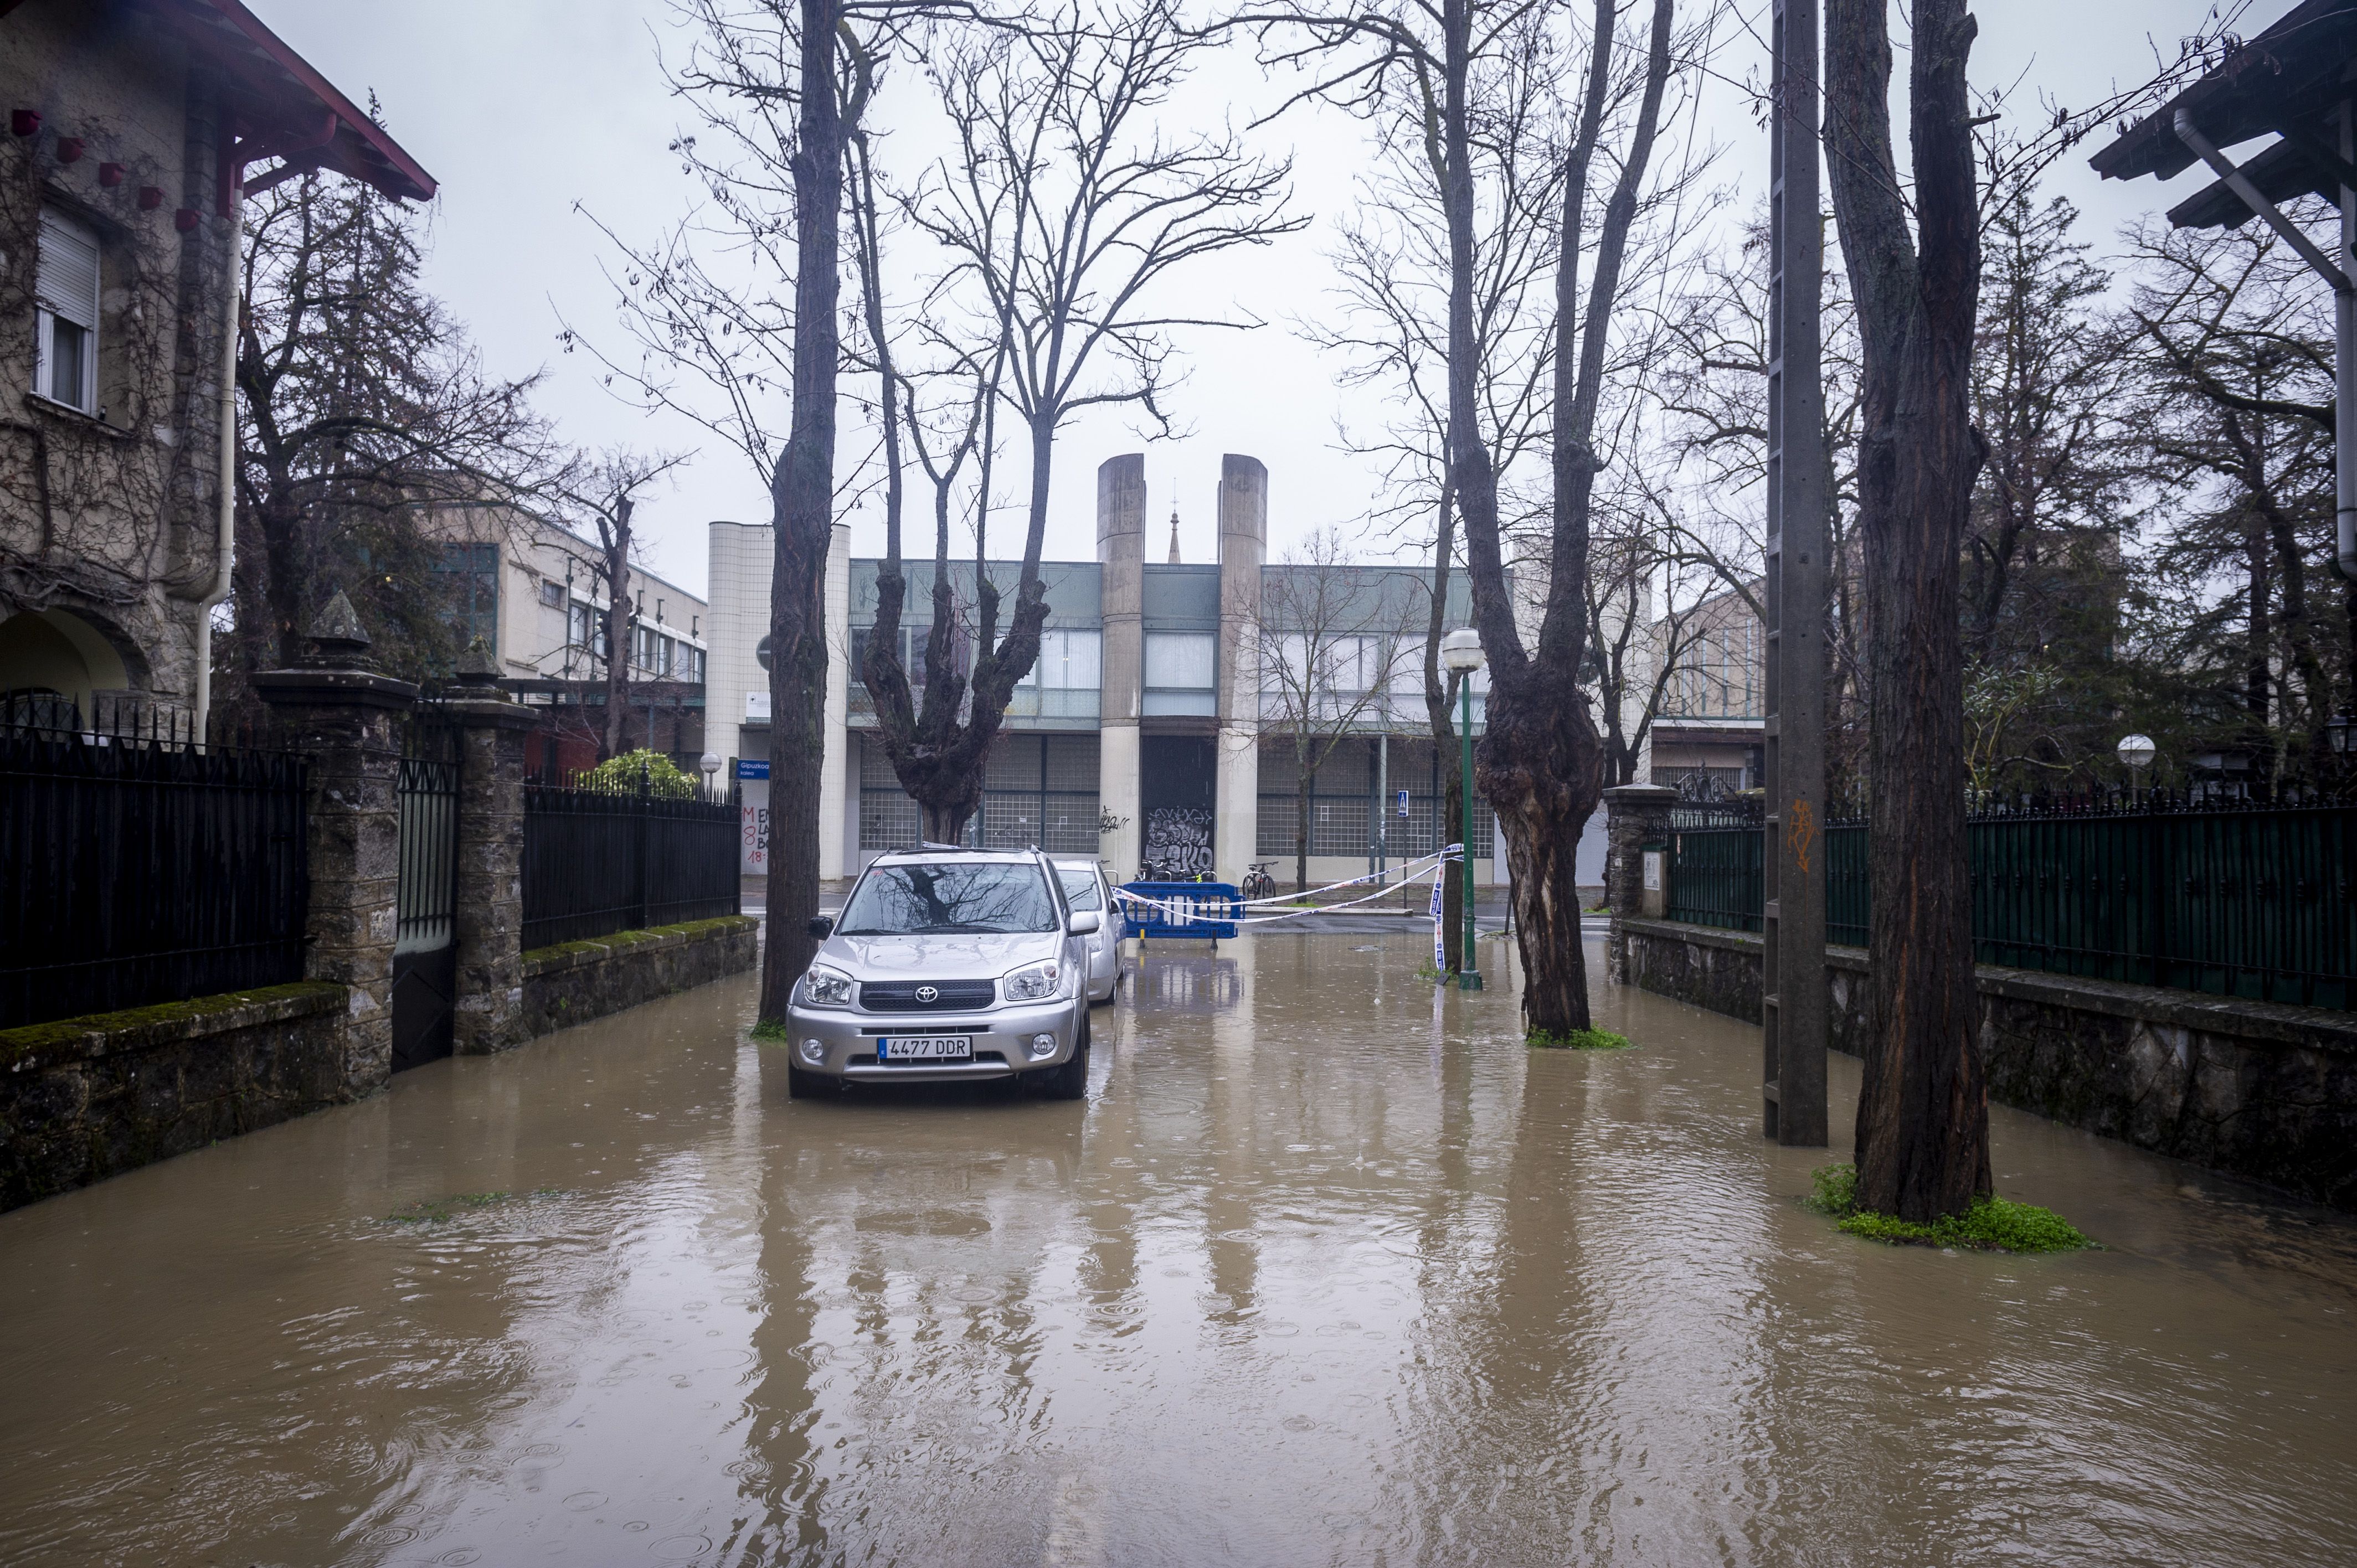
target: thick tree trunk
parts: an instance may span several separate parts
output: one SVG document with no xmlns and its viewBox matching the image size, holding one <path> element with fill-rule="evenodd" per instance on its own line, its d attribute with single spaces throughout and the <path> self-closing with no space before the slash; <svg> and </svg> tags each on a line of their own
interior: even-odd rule
<svg viewBox="0 0 2357 1568">
<path fill-rule="evenodd" d="M 819 809 L 823 773 L 823 698 L 827 663 L 823 616 L 823 579 L 832 532 L 839 302 L 840 215 L 843 203 L 844 139 L 834 83 L 835 38 L 841 14 L 834 0 L 801 0 L 799 144 L 793 155 L 797 266 L 790 432 L 771 482 L 775 547 L 771 590 L 771 837 L 759 1015 L 764 1022 L 783 1022 L 793 989 L 816 946 L 805 929 L 819 907 Z"/>
<path fill-rule="evenodd" d="M 1540 680 L 1492 682 L 1485 736 L 1477 750 L 1477 782 L 1495 812 L 1506 842 L 1512 911 L 1523 973 L 1523 1013 L 1526 1028 L 1534 1036 L 1556 1037 L 1591 1026 L 1576 874 L 1576 849 L 1601 793 L 1601 749 L 1584 703 L 1566 678 L 1560 692 L 1549 691 Z M 1478 857 L 1483 846 L 1467 844 L 1468 857 Z M 1534 660 L 1524 668 L 1534 675 L 1543 667 Z"/>
<path fill-rule="evenodd" d="M 2254 793 L 2263 798 L 2269 792 L 2273 772 L 2273 746 L 2269 725 L 2272 715 L 2272 660 L 2274 638 L 2269 542 L 2262 517 L 2255 506 L 2245 521 L 2246 585 L 2245 602 L 2248 633 L 2244 675 L 2245 743 L 2252 754 L 2251 787 Z"/>
<path fill-rule="evenodd" d="M 1969 372 L 1980 254 L 1964 66 L 1976 28 L 1962 0 L 1917 0 L 1910 87 L 1919 253 L 1900 194 L 1889 139 L 1888 0 L 1830 0 L 1826 8 L 1828 166 L 1864 349 L 1857 484 L 1869 626 L 1871 868 L 1870 1018 L 1856 1132 L 1858 1204 L 1919 1222 L 1963 1210 L 1991 1187 L 1964 817 L 1965 787 L 1960 604 L 1961 545 L 1981 450 L 1969 423 Z"/>
<path fill-rule="evenodd" d="M 265 500 L 257 511 L 264 543 L 271 639 L 279 663 L 289 666 L 301 662 L 309 651 L 306 634 L 314 607 L 306 604 L 306 589 L 310 575 L 300 508 Z"/>
<path fill-rule="evenodd" d="M 600 530 L 605 534 L 602 570 L 609 603 L 605 619 L 608 648 L 605 680 L 606 705 L 600 751 L 602 760 L 621 754 L 630 666 L 630 635 L 635 618 L 630 600 L 630 573 L 629 560 L 632 500 L 626 494 L 618 500 L 613 520 Z"/>
</svg>

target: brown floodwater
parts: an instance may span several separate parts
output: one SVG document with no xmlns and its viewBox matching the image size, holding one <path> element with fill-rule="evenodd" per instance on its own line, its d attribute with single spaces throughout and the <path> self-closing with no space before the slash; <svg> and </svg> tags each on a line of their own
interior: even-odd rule
<svg viewBox="0 0 2357 1568">
<path fill-rule="evenodd" d="M 1286 935 L 1146 955 L 1118 1007 L 1098 1012 L 1094 1079 L 1084 1104 L 1013 1099 L 989 1087 L 797 1102 L 745 1033 L 755 994 L 747 976 L 565 1033 L 500 1058 L 447 1061 L 400 1077 L 387 1093 L 0 1217 L 0 1562 L 51 1563 L 1670 1564 L 2341 1563 L 2357 1561 L 2357 1226 L 2018 1112 L 1994 1113 L 2000 1189 L 2064 1209 L 2107 1250 L 2031 1259 L 1888 1248 L 1843 1236 L 1797 1201 L 1824 1155 L 1760 1142 L 1755 1031 L 1639 992 L 1599 991 L 1599 1021 L 1641 1043 L 1619 1054 L 1531 1052 L 1517 1042 L 1510 985 L 1463 997 L 1415 978 L 1423 938 L 1402 936 Z M 1835 1058 L 1835 1125 L 1846 1128 L 1856 1064 Z"/>
</svg>

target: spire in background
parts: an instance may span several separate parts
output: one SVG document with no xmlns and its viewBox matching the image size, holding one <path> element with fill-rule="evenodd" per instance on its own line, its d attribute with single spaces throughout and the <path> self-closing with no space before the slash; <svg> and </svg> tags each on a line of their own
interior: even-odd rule
<svg viewBox="0 0 2357 1568">
<path fill-rule="evenodd" d="M 1171 532 L 1168 560 L 1168 564 L 1175 565 L 1182 564 L 1178 542 L 1178 514 L 1174 497 L 1174 505 L 1170 519 Z"/>
</svg>

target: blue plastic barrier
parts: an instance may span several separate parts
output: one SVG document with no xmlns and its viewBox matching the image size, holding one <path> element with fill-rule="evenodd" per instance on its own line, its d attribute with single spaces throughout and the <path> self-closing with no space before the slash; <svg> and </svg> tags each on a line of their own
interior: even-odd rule
<svg viewBox="0 0 2357 1568">
<path fill-rule="evenodd" d="M 1166 908 L 1123 902 L 1125 936 L 1204 939 L 1235 938 L 1243 909 L 1241 889 L 1231 884 L 1194 882 L 1138 882 L 1125 885 L 1125 891 L 1156 900 Z"/>
</svg>

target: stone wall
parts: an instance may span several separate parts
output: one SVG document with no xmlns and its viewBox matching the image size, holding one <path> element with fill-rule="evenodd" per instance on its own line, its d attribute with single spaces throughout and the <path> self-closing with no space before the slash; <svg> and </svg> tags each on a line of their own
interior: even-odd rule
<svg viewBox="0 0 2357 1568">
<path fill-rule="evenodd" d="M 2345 1210 L 2357 1210 L 2357 1015 L 1984 965 L 1976 971 L 1982 1004 L 1981 1039 L 1993 1100 L 2152 1151 L 2283 1187 Z M 1627 983 L 1752 1022 L 1760 1019 L 1762 939 L 1757 935 L 1665 921 L 1616 919 L 1610 942 Z M 1861 949 L 1827 949 L 1830 1044 L 1856 1056 L 1866 1034 L 1867 955 Z"/>
<path fill-rule="evenodd" d="M 348 988 L 330 982 L 302 983 L 0 1031 L 0 1209 L 10 1208 L 149 1163 L 360 1097 L 374 1088 L 352 1083 L 347 1059 Z"/>
<path fill-rule="evenodd" d="M 533 950 L 522 955 L 524 1030 L 534 1037 L 753 967 L 757 960 L 759 921 L 751 917 L 737 916 L 631 932 Z"/>
</svg>

